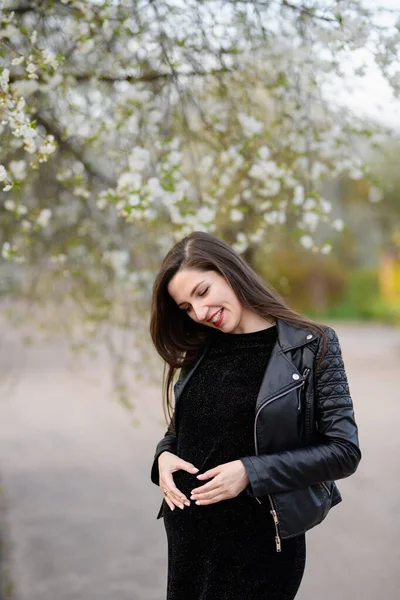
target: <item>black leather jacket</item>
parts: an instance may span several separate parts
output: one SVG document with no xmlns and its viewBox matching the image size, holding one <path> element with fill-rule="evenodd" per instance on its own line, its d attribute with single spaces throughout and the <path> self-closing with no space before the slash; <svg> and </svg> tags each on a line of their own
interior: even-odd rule
<svg viewBox="0 0 400 600">
<path fill-rule="evenodd" d="M 325 327 L 328 342 L 326 353 L 321 364 L 315 369 L 323 347 L 322 336 L 314 331 L 297 327 L 277 319 L 278 337 L 260 387 L 255 407 L 254 430 L 255 455 L 241 458 L 249 477 L 249 485 L 246 491 L 255 501 L 266 505 L 275 523 L 277 552 L 281 550 L 281 540 L 300 535 L 323 520 L 331 507 L 341 502 L 341 496 L 334 481 L 348 476 L 355 472 L 361 458 L 358 440 L 358 433 L 338 337 L 332 328 Z M 181 372 L 178 381 L 174 384 L 175 411 L 171 428 L 157 446 L 151 473 L 152 482 L 159 485 L 158 457 L 165 450 L 175 453 L 179 424 L 178 411 L 179 399 L 186 384 L 207 352 L 208 345 L 196 362 Z M 157 517 L 162 517 L 163 503 Z"/>
</svg>

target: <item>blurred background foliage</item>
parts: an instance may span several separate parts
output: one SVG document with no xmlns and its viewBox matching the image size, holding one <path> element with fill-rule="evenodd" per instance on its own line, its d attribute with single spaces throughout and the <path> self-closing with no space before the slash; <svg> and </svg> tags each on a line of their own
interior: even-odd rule
<svg viewBox="0 0 400 600">
<path fill-rule="evenodd" d="M 73 350 L 95 354 L 99 345 L 105 346 L 114 360 L 115 383 L 120 400 L 128 406 L 132 367 L 138 367 L 136 377 L 144 376 L 143 360 L 151 360 L 148 326 L 152 282 L 164 255 L 174 242 L 193 230 L 211 231 L 228 242 L 287 299 L 292 307 L 317 319 L 375 319 L 396 324 L 400 321 L 400 213 L 399 130 L 397 125 L 358 112 L 336 98 L 340 91 L 361 82 L 367 71 L 376 68 L 395 99 L 400 97 L 400 11 L 385 10 L 366 0 L 267 0 L 263 2 L 218 0 L 144 0 L 48 1 L 4 0 L 0 9 L 0 183 L 0 288 L 2 312 L 17 325 L 34 324 L 26 340 L 59 334 L 67 338 Z"/>
</svg>

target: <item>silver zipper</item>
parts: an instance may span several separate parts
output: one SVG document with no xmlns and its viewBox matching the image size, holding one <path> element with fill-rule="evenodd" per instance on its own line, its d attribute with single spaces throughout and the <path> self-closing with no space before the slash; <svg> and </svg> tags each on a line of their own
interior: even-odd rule
<svg viewBox="0 0 400 600">
<path fill-rule="evenodd" d="M 273 501 L 270 495 L 268 495 L 269 500 L 271 505 L 271 510 L 270 512 L 273 518 L 275 529 L 275 534 L 276 532 L 275 538 L 276 550 L 277 552 L 281 552 L 281 540 L 279 535 L 279 531 L 278 527 L 279 521 L 273 502 Z"/>
<path fill-rule="evenodd" d="M 307 378 L 311 370 L 309 369 L 311 368 L 305 368 L 302 375 L 303 377 L 303 386 L 305 385 Z M 301 409 L 301 400 L 302 394 L 299 394 L 298 409 L 299 412 Z"/>
<path fill-rule="evenodd" d="M 257 421 L 259 415 L 262 409 L 267 405 L 292 391 L 293 391 L 303 386 L 306 380 L 303 380 L 302 382 L 286 391 L 272 398 L 261 405 L 257 412 L 255 417 L 254 428 L 254 439 L 256 455 L 258 455 L 258 447 L 256 431 Z M 269 501 L 271 506 L 271 514 L 274 522 L 275 532 L 276 533 L 275 537 L 276 551 L 281 553 L 281 539 L 279 533 L 279 522 L 272 498 L 270 494 L 268 494 Z M 262 504 L 260 500 L 256 496 L 256 500 L 261 504 Z"/>
</svg>

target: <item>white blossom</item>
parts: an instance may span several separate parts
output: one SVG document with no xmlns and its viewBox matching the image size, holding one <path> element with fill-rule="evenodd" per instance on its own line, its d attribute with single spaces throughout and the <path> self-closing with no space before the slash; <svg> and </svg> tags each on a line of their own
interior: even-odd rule
<svg viewBox="0 0 400 600">
<path fill-rule="evenodd" d="M 258 243 L 262 241 L 263 238 L 265 233 L 263 229 L 261 228 L 260 227 L 257 231 L 252 234 L 249 235 L 249 237 L 250 241 L 254 243 Z"/>
<path fill-rule="evenodd" d="M 18 181 L 25 179 L 27 171 L 27 164 L 25 160 L 17 160 L 19 161 L 13 160 L 15 161 L 10 161 L 9 166 L 10 171 L 14 179 Z"/>
<path fill-rule="evenodd" d="M 314 243 L 314 242 L 311 236 L 307 235 L 305 235 L 301 237 L 299 241 L 302 246 L 307 249 L 311 249 L 313 247 Z"/>
<path fill-rule="evenodd" d="M 137 194 L 129 194 L 127 199 L 128 201 L 129 206 L 133 207 L 135 206 L 139 206 L 141 202 L 141 199 L 139 195 Z"/>
<path fill-rule="evenodd" d="M 270 158 L 271 153 L 268 147 L 264 145 L 265 146 L 260 147 L 257 153 L 261 160 L 266 160 Z"/>
<path fill-rule="evenodd" d="M 50 258 L 51 262 L 58 265 L 64 265 L 67 259 L 67 255 L 63 253 L 59 253 L 61 254 L 52 255 Z"/>
<path fill-rule="evenodd" d="M 0 165 L 0 182 L 3 181 L 5 181 L 7 178 L 7 171 L 3 165 Z"/>
<path fill-rule="evenodd" d="M 279 180 L 275 180 L 273 179 L 265 182 L 264 187 L 258 190 L 259 194 L 265 197 L 268 197 L 275 196 L 279 193 L 281 188 L 281 184 Z"/>
<path fill-rule="evenodd" d="M 295 187 L 293 201 L 292 199 L 292 204 L 295 206 L 301 206 L 304 202 L 304 190 L 303 186 L 299 185 Z"/>
<path fill-rule="evenodd" d="M 363 178 L 363 174 L 362 170 L 357 168 L 352 168 L 349 173 L 349 177 L 354 180 L 360 180 Z"/>
<path fill-rule="evenodd" d="M 52 211 L 49 209 L 42 209 L 40 213 L 38 218 L 36 219 L 36 223 L 43 228 L 47 226 L 52 216 Z"/>
<path fill-rule="evenodd" d="M 215 209 L 206 206 L 202 206 L 198 211 L 197 214 L 197 218 L 199 222 L 205 224 L 205 223 L 209 223 L 214 220 L 215 216 Z"/>
<path fill-rule="evenodd" d="M 15 58 L 11 61 L 11 63 L 13 66 L 17 66 L 21 64 L 25 59 L 24 55 L 19 57 Z"/>
<path fill-rule="evenodd" d="M 102 197 L 103 198 L 99 198 L 96 202 L 96 206 L 100 209 L 98 210 L 104 210 L 108 204 L 107 199 Z"/>
<path fill-rule="evenodd" d="M 243 232 L 239 232 L 236 237 L 236 241 L 232 246 L 235 251 L 240 254 L 244 252 L 248 247 L 248 241 L 246 236 Z"/>
<path fill-rule="evenodd" d="M 201 171 L 208 173 L 212 166 L 214 162 L 214 160 L 212 156 L 211 155 L 207 155 L 202 158 L 199 165 Z M 221 161 L 223 161 L 222 154 L 225 154 L 223 153 L 222 152 L 220 159 L 221 157 Z"/>
<path fill-rule="evenodd" d="M 316 229 L 319 222 L 320 218 L 318 214 L 314 212 L 305 212 L 302 216 L 302 221 L 305 227 L 309 229 L 310 231 L 314 232 Z"/>
<path fill-rule="evenodd" d="M 5 259 L 9 259 L 11 254 L 11 244 L 8 242 L 4 242 L 2 248 L 2 257 Z"/>
<path fill-rule="evenodd" d="M 0 39 L 2 38 L 6 38 L 10 39 L 14 37 L 18 32 L 18 29 L 14 26 L 10 24 L 8 24 L 2 29 L 0 29 Z M 3 14 L 2 16 L 1 14 L 2 18 L 3 20 Z"/>
<path fill-rule="evenodd" d="M 47 156 L 55 152 L 56 148 L 55 140 L 53 135 L 48 135 L 47 137 L 46 135 L 45 143 L 41 146 L 40 146 L 39 150 L 41 154 Z"/>
<path fill-rule="evenodd" d="M 272 202 L 271 200 L 267 200 L 267 201 L 262 202 L 259 206 L 260 211 L 266 211 L 272 207 Z"/>
<path fill-rule="evenodd" d="M 125 250 L 121 249 L 122 250 L 113 250 L 104 252 L 103 256 L 104 260 L 110 264 L 114 271 L 117 277 L 124 277 L 127 272 L 127 267 L 129 259 L 129 252 Z"/>
<path fill-rule="evenodd" d="M 331 222 L 333 228 L 339 232 L 341 232 L 344 228 L 344 223 L 342 219 L 338 218 Z"/>
<path fill-rule="evenodd" d="M 311 178 L 314 180 L 318 180 L 323 174 L 327 173 L 328 169 L 326 165 L 318 161 L 317 161 L 313 163 L 311 171 Z"/>
<path fill-rule="evenodd" d="M 38 76 L 36 72 L 38 68 L 34 63 L 29 62 L 26 67 L 26 71 L 28 74 L 28 78 L 31 79 L 38 79 Z"/>
<path fill-rule="evenodd" d="M 26 206 L 22 204 L 18 204 L 16 208 L 16 213 L 17 211 L 18 216 L 25 215 L 27 214 L 28 210 Z"/>
<path fill-rule="evenodd" d="M 118 185 L 117 183 L 118 188 L 122 190 L 127 189 L 140 189 L 142 186 L 142 176 L 138 173 L 127 172 L 120 175 L 118 179 Z"/>
<path fill-rule="evenodd" d="M 313 209 L 316 208 L 317 204 L 315 198 L 309 197 L 307 197 L 303 205 L 304 210 L 308 211 Z"/>
<path fill-rule="evenodd" d="M 264 214 L 263 217 L 265 222 L 270 225 L 280 224 L 284 224 L 286 221 L 286 216 L 284 212 L 282 211 L 275 210 Z"/>
<path fill-rule="evenodd" d="M 322 254 L 326 255 L 330 253 L 331 253 L 332 248 L 331 244 L 327 243 L 323 245 L 320 251 L 321 251 Z"/>
<path fill-rule="evenodd" d="M 239 222 L 243 220 L 244 216 L 243 212 L 237 209 L 232 209 L 230 212 L 230 217 L 231 221 L 235 222 Z"/>
<path fill-rule="evenodd" d="M 93 38 L 89 38 L 80 44 L 77 48 L 77 52 L 84 55 L 88 54 L 94 50 L 95 46 L 95 41 Z"/>
<path fill-rule="evenodd" d="M 58 60 L 57 62 L 56 55 L 52 51 L 48 49 L 43 49 L 42 54 L 44 64 L 49 64 L 52 68 L 56 69 L 58 65 Z"/>
<path fill-rule="evenodd" d="M 4 202 L 4 208 L 9 211 L 14 211 L 16 208 L 16 203 L 12 200 L 9 199 Z"/>
<path fill-rule="evenodd" d="M 238 119 L 240 124 L 243 132 L 246 137 L 252 137 L 262 132 L 264 127 L 263 123 L 259 121 L 253 117 L 245 114 L 246 113 L 238 113 Z"/>
<path fill-rule="evenodd" d="M 153 202 L 163 197 L 164 191 L 162 187 L 158 178 L 156 177 L 152 177 L 147 180 L 146 188 L 149 194 L 150 201 Z"/>
<path fill-rule="evenodd" d="M 82 186 L 78 186 L 73 189 L 74 196 L 81 197 L 86 199 L 90 197 L 90 191 L 86 188 Z"/>
<path fill-rule="evenodd" d="M 231 182 L 231 178 L 229 177 L 227 173 L 223 173 L 219 181 L 221 186 L 223 187 L 227 187 L 229 186 Z"/>
<path fill-rule="evenodd" d="M 1 71 L 0 78 L 0 86 L 4 93 L 8 91 L 9 83 L 9 77 L 10 73 L 9 69 L 5 68 Z"/>
<path fill-rule="evenodd" d="M 128 163 L 131 171 L 134 172 L 138 171 L 142 171 L 149 166 L 150 160 L 150 155 L 149 151 L 144 148 L 137 146 L 132 151 L 128 159 Z"/>
<path fill-rule="evenodd" d="M 21 222 L 21 227 L 22 231 L 27 232 L 31 231 L 32 229 L 32 223 L 25 219 L 24 218 Z"/>
<path fill-rule="evenodd" d="M 182 157 L 181 153 L 177 151 L 171 151 L 167 156 L 165 160 L 164 165 L 169 169 L 175 167 L 181 163 Z"/>
<path fill-rule="evenodd" d="M 320 206 L 323 212 L 326 213 L 330 213 L 332 209 L 332 205 L 331 202 L 330 202 L 324 198 L 321 198 L 320 201 Z"/>
</svg>

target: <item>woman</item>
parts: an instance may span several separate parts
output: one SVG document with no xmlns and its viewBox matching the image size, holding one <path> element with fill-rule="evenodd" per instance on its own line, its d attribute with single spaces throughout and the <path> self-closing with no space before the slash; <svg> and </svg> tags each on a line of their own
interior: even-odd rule
<svg viewBox="0 0 400 600">
<path fill-rule="evenodd" d="M 290 600 L 296 596 L 305 568 L 305 532 L 322 521 L 331 507 L 342 500 L 334 481 L 354 473 L 361 458 L 352 403 L 337 336 L 333 329 L 315 323 L 289 309 L 281 299 L 228 244 L 207 233 L 194 232 L 177 243 L 166 256 L 154 284 L 150 327 L 153 343 L 169 368 L 165 383 L 165 407 L 171 420 L 166 434 L 157 446 L 151 476 L 153 482 L 161 487 L 164 497 L 158 517 L 163 516 L 168 542 L 168 571 L 167 600 Z M 174 386 L 175 406 L 173 410 L 170 395 L 174 374 L 178 368 L 181 375 Z"/>
</svg>

